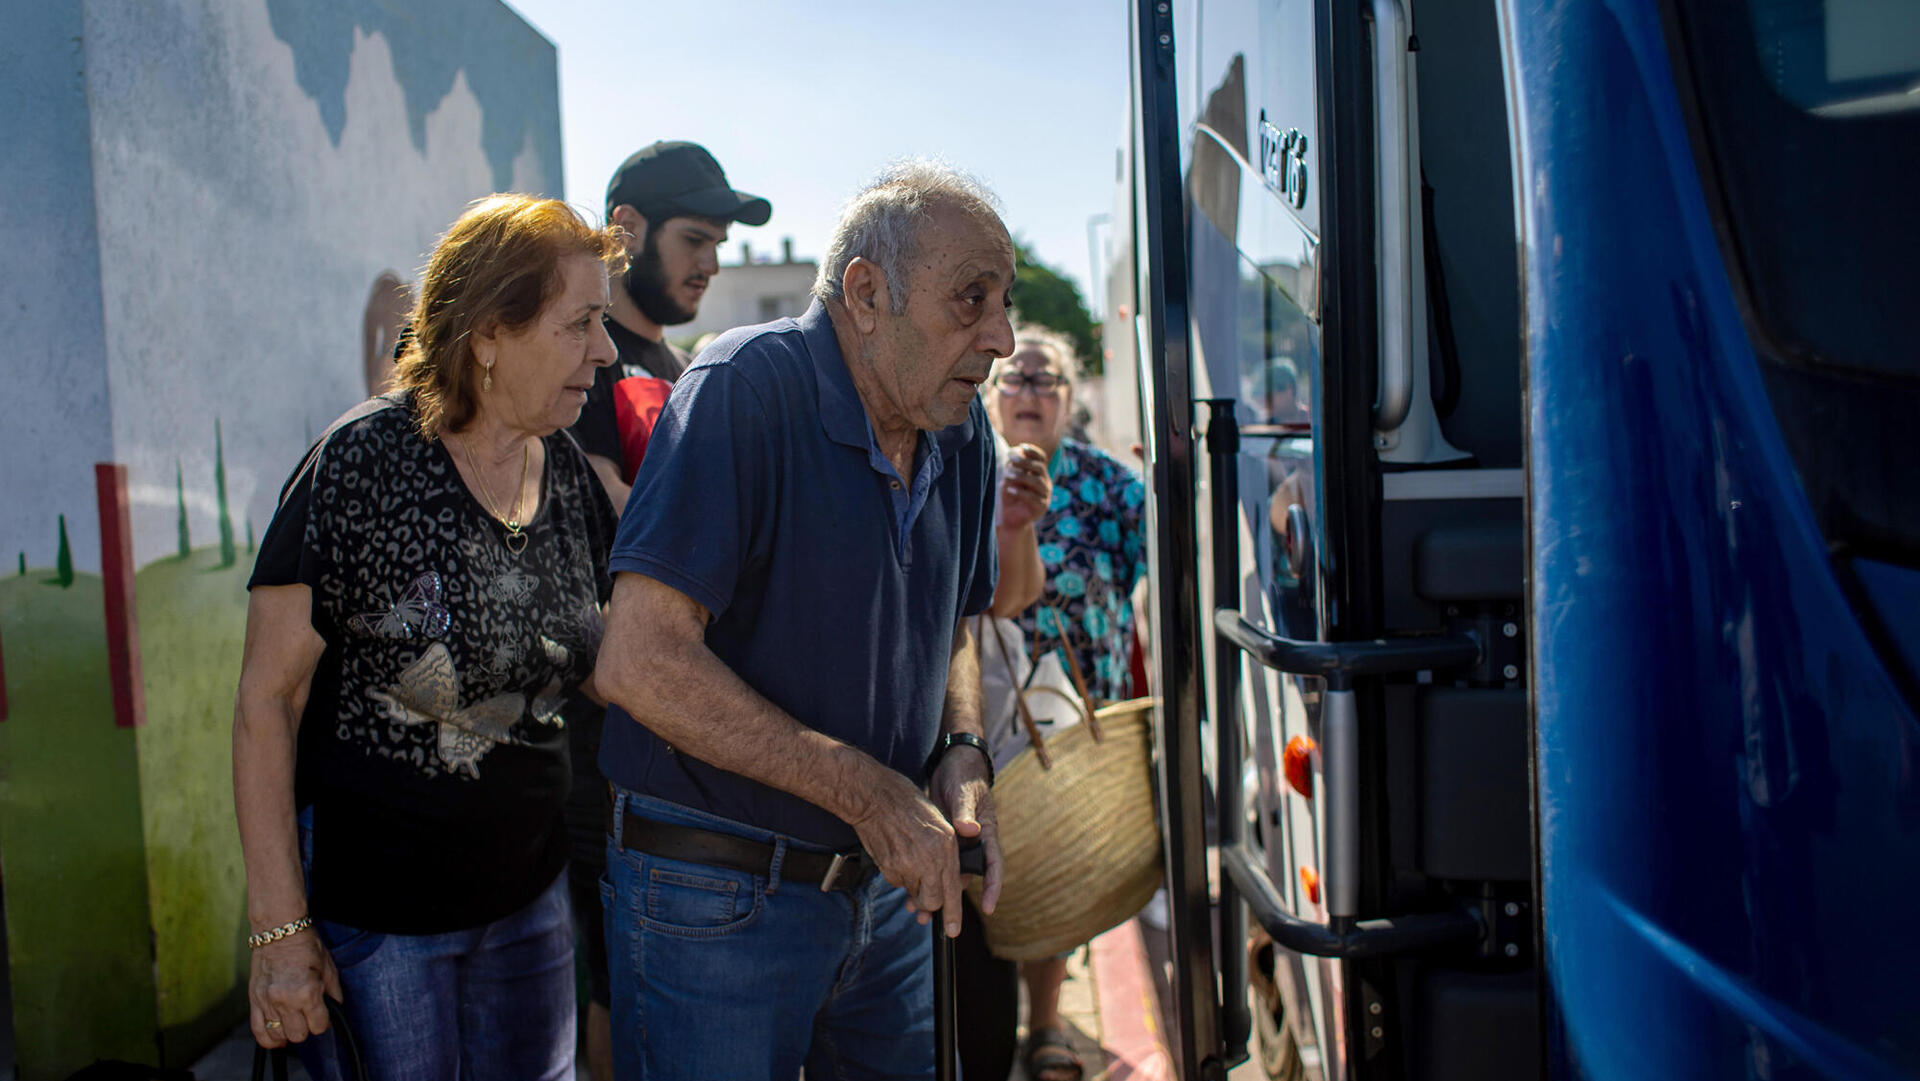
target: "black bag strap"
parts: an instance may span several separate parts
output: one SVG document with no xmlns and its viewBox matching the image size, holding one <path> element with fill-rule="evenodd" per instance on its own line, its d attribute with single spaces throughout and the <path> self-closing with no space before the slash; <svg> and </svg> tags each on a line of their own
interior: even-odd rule
<svg viewBox="0 0 1920 1081">
<path fill-rule="evenodd" d="M 284 1047 L 271 1050 L 257 1044 L 254 1048 L 253 1062 L 251 1072 L 252 1081 L 267 1081 L 268 1066 L 271 1062 L 272 1081 L 287 1081 L 288 1076 L 287 1057 L 288 1052 Z"/>
<path fill-rule="evenodd" d="M 323 996 L 330 1020 L 329 1030 L 333 1033 L 340 1063 L 346 1076 L 351 1081 L 370 1081 L 356 1037 L 342 1004 L 330 996 Z M 267 1081 L 268 1066 L 271 1062 L 272 1081 L 287 1081 L 288 1073 L 287 1060 L 290 1051 L 284 1047 L 272 1050 L 256 1045 L 251 1072 L 252 1081 Z"/>
</svg>

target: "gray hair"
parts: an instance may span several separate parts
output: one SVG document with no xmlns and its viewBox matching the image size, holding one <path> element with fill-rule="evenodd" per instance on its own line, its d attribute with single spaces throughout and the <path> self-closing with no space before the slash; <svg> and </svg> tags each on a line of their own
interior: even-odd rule
<svg viewBox="0 0 1920 1081">
<path fill-rule="evenodd" d="M 995 358 L 988 378 L 994 377 L 1011 365 L 1012 359 L 1025 349 L 1034 348 L 1049 354 L 1052 364 L 1061 375 L 1071 380 L 1078 374 L 1078 349 L 1071 339 L 1056 330 L 1041 325 L 1029 324 L 1016 327 L 1014 331 L 1015 342 L 1013 351 L 1005 357 Z"/>
<path fill-rule="evenodd" d="M 842 285 L 845 271 L 855 258 L 864 258 L 876 264 L 887 278 L 891 313 L 898 315 L 906 310 L 909 288 L 909 266 L 917 252 L 920 229 L 933 209 L 950 206 L 974 217 L 998 222 L 999 200 L 978 178 L 933 159 L 911 158 L 893 162 L 844 206 L 813 285 L 813 294 L 823 302 L 844 301 Z"/>
</svg>

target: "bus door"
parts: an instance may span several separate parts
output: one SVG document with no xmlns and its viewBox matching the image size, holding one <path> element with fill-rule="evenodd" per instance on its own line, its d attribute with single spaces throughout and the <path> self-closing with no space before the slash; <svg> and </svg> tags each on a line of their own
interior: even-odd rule
<svg viewBox="0 0 1920 1081">
<path fill-rule="evenodd" d="M 1526 1078 L 1540 1075 L 1527 743 L 1517 295 L 1504 105 L 1493 6 L 1459 1 L 1337 0 L 1144 1 L 1136 6 L 1135 235 L 1143 397 L 1153 464 L 1155 635 L 1175 967 L 1173 1022 L 1184 1076 L 1209 1076 L 1254 1050 L 1273 1078 Z M 1218 870 L 1192 856 L 1206 845 Z"/>
</svg>

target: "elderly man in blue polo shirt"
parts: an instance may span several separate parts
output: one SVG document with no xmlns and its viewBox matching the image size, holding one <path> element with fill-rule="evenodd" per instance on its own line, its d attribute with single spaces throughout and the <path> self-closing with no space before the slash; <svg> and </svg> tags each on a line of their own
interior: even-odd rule
<svg viewBox="0 0 1920 1081">
<path fill-rule="evenodd" d="M 930 913 L 959 934 L 962 886 L 955 837 L 980 839 L 987 855 L 982 907 L 992 910 L 1001 875 L 980 714 L 977 649 L 964 618 L 987 609 L 995 584 L 993 439 L 976 393 L 994 359 L 1012 352 L 1013 245 L 984 187 L 944 166 L 915 161 L 891 168 L 843 210 L 804 316 L 723 334 L 676 384 L 635 484 L 610 560 L 617 578 L 595 682 L 611 702 L 600 763 L 612 786 L 606 909 L 618 1077 L 672 1078 L 916 1077 L 933 1075 Z"/>
</svg>

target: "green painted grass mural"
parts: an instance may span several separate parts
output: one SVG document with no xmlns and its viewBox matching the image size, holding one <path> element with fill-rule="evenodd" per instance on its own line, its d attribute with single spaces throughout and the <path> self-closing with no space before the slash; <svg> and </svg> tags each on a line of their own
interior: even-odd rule
<svg viewBox="0 0 1920 1081">
<path fill-rule="evenodd" d="M 150 1060 L 158 1027 L 135 729 L 115 728 L 106 655 L 101 578 L 83 573 L 57 591 L 19 577 L 0 583 L 0 639 L 6 642 L 9 716 L 0 729 L 0 849 L 5 861 L 8 945 L 18 1064 L 21 1078 L 59 1078 L 99 1057 Z"/>
<path fill-rule="evenodd" d="M 158 560 L 136 572 L 135 591 L 143 663 L 147 724 L 138 731 L 138 766 L 160 1032 L 170 1067 L 187 1064 L 183 1057 L 224 1034 L 244 1015 L 243 981 L 247 963 L 245 884 L 231 795 L 231 724 L 245 630 L 246 580 L 252 567 L 209 545 L 194 551 L 188 561 Z"/>
<path fill-rule="evenodd" d="M 9 943 L 20 1078 L 60 1078 L 101 1056 L 153 1062 L 158 1048 L 169 1066 L 182 1066 L 244 1018 L 245 928 L 244 877 L 231 803 L 230 750 L 232 707 L 244 635 L 247 564 L 224 563 L 217 545 L 151 563 L 135 574 L 135 601 L 142 654 L 147 723 L 139 729 L 115 728 L 107 671 L 102 583 L 95 575 L 77 574 L 68 589 L 52 590 L 24 577 L 0 579 L 0 640 L 7 644 L 8 718 L 0 727 L 0 851 L 5 857 Z"/>
</svg>

